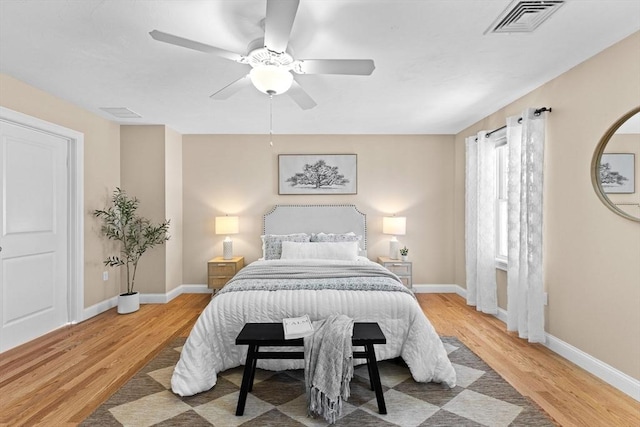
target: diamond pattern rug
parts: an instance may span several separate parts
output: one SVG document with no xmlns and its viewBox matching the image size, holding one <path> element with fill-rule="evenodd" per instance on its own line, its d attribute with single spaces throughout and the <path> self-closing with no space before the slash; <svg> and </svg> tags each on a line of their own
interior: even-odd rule
<svg viewBox="0 0 640 427">
<path fill-rule="evenodd" d="M 196 426 L 249 427 L 328 426 L 326 420 L 307 417 L 303 370 L 273 372 L 257 369 L 253 390 L 248 396 L 244 416 L 234 416 L 243 372 L 242 366 L 219 373 L 217 384 L 210 390 L 191 397 L 181 398 L 170 391 L 170 380 L 174 366 L 178 361 L 184 338 L 175 340 L 83 422 L 81 426 Z M 356 367 L 351 384 L 351 396 L 344 406 L 342 416 L 334 426 L 412 426 L 555 426 L 546 414 L 525 397 L 521 395 L 477 356 L 455 338 L 443 337 L 443 341 L 457 373 L 458 385 L 452 389 L 436 383 L 415 383 L 407 367 L 398 361 L 380 361 L 379 368 L 388 414 L 379 415 L 374 392 L 369 389 L 368 371 L 365 365 Z"/>
</svg>

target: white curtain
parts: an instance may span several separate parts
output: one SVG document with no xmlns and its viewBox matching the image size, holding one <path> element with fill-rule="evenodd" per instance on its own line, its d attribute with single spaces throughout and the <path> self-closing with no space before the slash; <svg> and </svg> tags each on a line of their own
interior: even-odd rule
<svg viewBox="0 0 640 427">
<path fill-rule="evenodd" d="M 544 301 L 542 259 L 543 249 L 542 245 L 543 209 L 543 170 L 545 123 L 545 115 L 534 116 L 535 108 L 524 110 L 520 124 L 519 117 L 511 117 L 507 119 L 507 139 L 509 148 L 508 195 L 508 268 L 507 275 L 508 309 L 507 330 L 517 331 L 520 337 L 527 339 L 531 342 L 545 342 L 544 319 Z"/>
<path fill-rule="evenodd" d="M 495 190 L 496 168 L 495 143 L 486 137 L 487 131 L 481 131 L 477 137 L 466 138 L 466 164 L 465 187 L 466 200 L 465 217 L 466 276 L 467 296 L 467 304 L 475 306 L 478 311 L 493 314 L 497 314 L 497 295 L 495 261 L 495 232 L 496 227 L 495 212 Z"/>
</svg>

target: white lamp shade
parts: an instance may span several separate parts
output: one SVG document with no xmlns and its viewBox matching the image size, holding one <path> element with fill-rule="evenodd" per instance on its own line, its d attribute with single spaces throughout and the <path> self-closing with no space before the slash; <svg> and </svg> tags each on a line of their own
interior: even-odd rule
<svg viewBox="0 0 640 427">
<path fill-rule="evenodd" d="M 215 230 L 216 234 L 225 234 L 223 235 L 237 234 L 239 231 L 239 221 L 237 216 L 225 216 L 221 217 L 215 217 Z"/>
<path fill-rule="evenodd" d="M 272 65 L 262 65 L 254 68 L 250 71 L 250 78 L 254 86 L 260 91 L 267 94 L 274 95 L 281 94 L 287 91 L 291 87 L 293 80 L 293 76 L 291 72 L 284 68 Z"/>
<path fill-rule="evenodd" d="M 394 216 L 392 217 L 383 217 L 383 234 L 398 235 L 406 235 L 406 217 L 398 217 Z"/>
</svg>

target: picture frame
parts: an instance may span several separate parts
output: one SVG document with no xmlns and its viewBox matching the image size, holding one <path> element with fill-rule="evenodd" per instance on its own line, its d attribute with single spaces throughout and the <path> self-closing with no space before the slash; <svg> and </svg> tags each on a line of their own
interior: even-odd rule
<svg viewBox="0 0 640 427">
<path fill-rule="evenodd" d="M 309 195 L 334 195 L 357 194 L 357 154 L 279 154 L 278 159 L 279 195 L 288 195 L 302 194 Z"/>
<path fill-rule="evenodd" d="M 635 153 L 603 153 L 600 162 L 600 183 L 604 192 L 612 194 L 630 194 L 635 193 Z"/>
</svg>

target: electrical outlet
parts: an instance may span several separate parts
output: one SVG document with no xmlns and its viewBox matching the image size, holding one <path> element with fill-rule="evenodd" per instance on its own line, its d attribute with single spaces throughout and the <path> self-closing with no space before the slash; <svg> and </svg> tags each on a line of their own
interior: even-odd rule
<svg viewBox="0 0 640 427">
<path fill-rule="evenodd" d="M 548 294 L 546 291 L 543 295 L 544 301 L 544 305 L 547 306 L 548 304 Z"/>
<path fill-rule="evenodd" d="M 102 274 L 103 281 L 107 281 L 109 279 L 109 275 L 108 271 L 103 271 L 103 276 Z"/>
</svg>

